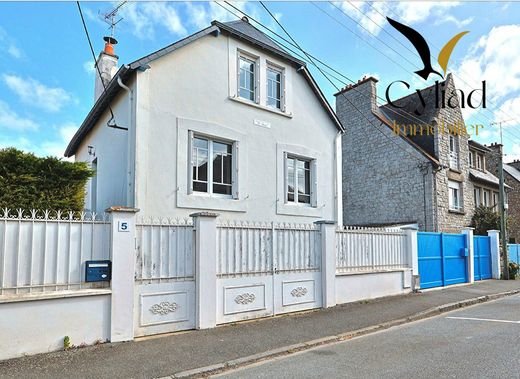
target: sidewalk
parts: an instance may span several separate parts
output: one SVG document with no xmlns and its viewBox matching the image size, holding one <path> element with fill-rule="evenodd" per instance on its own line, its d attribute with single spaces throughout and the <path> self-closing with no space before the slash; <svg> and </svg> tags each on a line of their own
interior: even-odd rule
<svg viewBox="0 0 520 379">
<path fill-rule="evenodd" d="M 218 364 L 276 349 L 283 351 L 285 347 L 331 336 L 336 336 L 361 329 L 411 317 L 416 318 L 436 313 L 434 308 L 449 304 L 491 295 L 520 290 L 520 281 L 500 281 L 490 280 L 471 285 L 431 291 L 364 302 L 341 305 L 333 308 L 225 326 L 209 330 L 184 332 L 163 337 L 150 338 L 134 342 L 101 345 L 63 352 L 43 354 L 0 362 L 0 378 L 20 377 L 27 378 L 45 378 L 68 377 L 97 378 L 107 377 L 116 378 L 146 378 L 161 377 L 201 367 Z M 429 310 L 432 311 L 420 316 L 416 315 Z"/>
</svg>

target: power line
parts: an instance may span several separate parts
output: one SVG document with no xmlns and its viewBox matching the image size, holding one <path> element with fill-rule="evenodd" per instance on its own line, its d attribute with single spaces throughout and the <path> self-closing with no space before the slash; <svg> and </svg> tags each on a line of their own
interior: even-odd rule
<svg viewBox="0 0 520 379">
<path fill-rule="evenodd" d="M 307 56 L 309 60 L 320 72 L 337 90 L 350 104 L 355 110 L 359 113 L 386 138 L 388 139 L 407 154 L 411 157 L 422 163 L 422 160 L 413 155 L 407 150 L 404 149 L 375 125 L 361 110 L 359 110 L 345 94 L 344 92 L 340 92 L 340 88 L 338 88 L 334 82 L 329 78 L 319 66 L 315 64 L 311 57 L 306 52 L 296 41 L 278 20 L 270 11 L 261 0 L 260 3 L 278 25 L 284 32 L 288 37 L 298 48 L 301 51 Z"/>
<path fill-rule="evenodd" d="M 393 59 L 383 52 L 374 46 L 370 44 L 361 37 L 350 28 L 337 19 L 329 13 L 314 3 L 312 3 L 313 5 L 325 14 L 357 37 L 384 56 L 393 62 L 396 63 Z M 335 5 L 331 3 L 333 6 L 350 19 L 377 39 L 387 46 L 387 44 L 352 18 Z M 520 137 L 509 131 L 507 132 L 515 139 L 520 141 Z M 489 121 L 493 120 L 485 115 L 486 114 L 479 113 L 479 115 L 485 118 Z M 372 20 L 377 26 L 389 34 L 383 27 Z M 409 72 L 405 67 L 400 64 L 398 64 L 404 71 Z M 469 85 L 463 78 L 459 77 L 465 84 Z M 370 5 L 373 8 L 381 15 L 383 16 L 374 6 Z M 409 60 L 405 59 L 410 63 L 412 63 Z M 394 39 L 396 38 L 392 36 Z M 409 51 L 411 50 L 407 48 Z M 391 50 L 395 51 L 394 49 Z"/>
<path fill-rule="evenodd" d="M 77 1 L 76 2 L 81 19 L 83 26 L 88 42 L 95 66 L 101 82 L 103 86 L 103 93 L 107 92 L 106 91 L 106 85 L 102 79 L 101 72 L 97 63 L 93 47 L 86 23 L 83 14 L 80 3 L 81 2 Z M 124 128 L 117 125 L 113 111 L 110 104 L 108 104 L 108 108 L 111 116 L 107 122 L 107 126 L 117 129 L 128 130 L 128 128 Z"/>
</svg>

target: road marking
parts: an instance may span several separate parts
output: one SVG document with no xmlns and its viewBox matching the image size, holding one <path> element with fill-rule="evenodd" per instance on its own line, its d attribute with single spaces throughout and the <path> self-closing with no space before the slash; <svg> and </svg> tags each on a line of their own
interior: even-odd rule
<svg viewBox="0 0 520 379">
<path fill-rule="evenodd" d="M 453 316 L 451 317 L 445 317 L 448 319 L 470 320 L 475 321 L 485 321 L 492 322 L 507 323 L 520 324 L 520 321 L 503 320 L 495 319 L 478 318 L 464 317 L 459 317 Z"/>
</svg>

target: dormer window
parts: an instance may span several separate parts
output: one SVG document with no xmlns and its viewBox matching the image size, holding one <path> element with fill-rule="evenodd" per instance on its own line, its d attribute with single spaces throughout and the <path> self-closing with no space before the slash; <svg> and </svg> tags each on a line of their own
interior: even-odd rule
<svg viewBox="0 0 520 379">
<path fill-rule="evenodd" d="M 241 55 L 239 57 L 239 97 L 249 100 L 253 102 L 257 102 L 257 88 L 256 84 L 257 80 L 257 72 L 256 67 L 257 65 L 255 60 L 245 56 Z"/>
<path fill-rule="evenodd" d="M 482 170 L 483 168 L 483 159 L 482 155 L 478 154 L 477 155 L 477 168 L 478 170 Z"/>
</svg>

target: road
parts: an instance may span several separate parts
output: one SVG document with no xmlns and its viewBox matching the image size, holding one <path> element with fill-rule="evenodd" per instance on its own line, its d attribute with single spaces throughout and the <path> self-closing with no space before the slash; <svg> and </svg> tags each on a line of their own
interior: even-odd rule
<svg viewBox="0 0 520 379">
<path fill-rule="evenodd" d="M 348 341 L 334 344 L 275 359 L 218 375 L 225 378 L 336 378 L 340 377 L 361 378 L 520 378 L 520 296 L 513 296 L 452 312 L 433 318 L 416 322 Z"/>
</svg>

